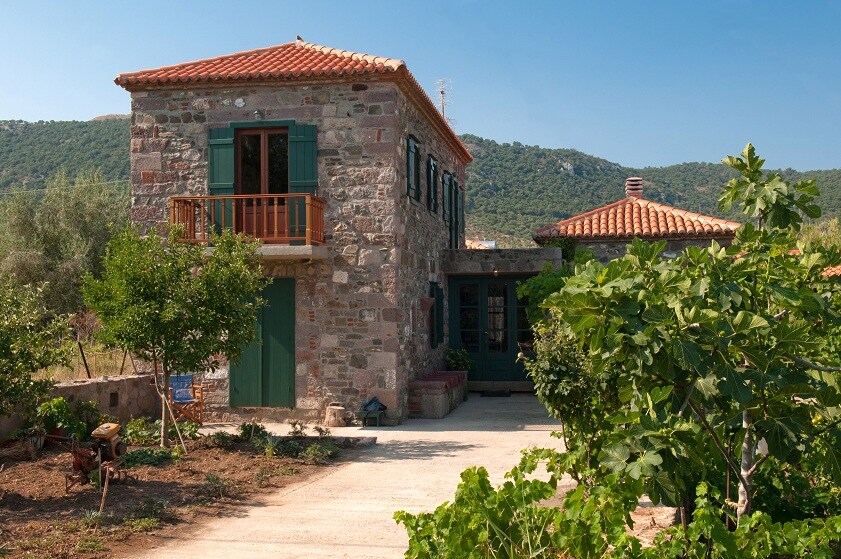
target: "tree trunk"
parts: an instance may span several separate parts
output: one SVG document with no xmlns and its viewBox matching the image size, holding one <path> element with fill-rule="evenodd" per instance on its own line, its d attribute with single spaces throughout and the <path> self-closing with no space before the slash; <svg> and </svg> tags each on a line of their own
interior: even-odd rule
<svg viewBox="0 0 841 559">
<path fill-rule="evenodd" d="M 741 452 L 741 477 L 738 494 L 737 519 L 751 512 L 752 478 L 753 474 L 751 471 L 755 462 L 756 448 L 752 424 L 753 423 L 752 416 L 749 410 L 743 411 L 743 428 L 745 432 Z"/>
<path fill-rule="evenodd" d="M 170 418 L 168 406 L 169 390 L 169 372 L 166 366 L 162 365 L 162 382 L 159 392 L 161 399 L 162 410 L 160 440 L 160 446 L 163 448 L 170 448 L 170 443 L 168 435 Z M 154 358 L 155 375 L 157 376 L 157 360 Z"/>
</svg>

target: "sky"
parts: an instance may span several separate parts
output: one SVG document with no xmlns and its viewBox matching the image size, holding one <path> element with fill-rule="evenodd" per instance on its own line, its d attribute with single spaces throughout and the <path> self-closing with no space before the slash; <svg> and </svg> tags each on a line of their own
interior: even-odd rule
<svg viewBox="0 0 841 559">
<path fill-rule="evenodd" d="M 293 41 L 298 34 L 311 43 L 404 60 L 421 85 L 434 96 L 439 78 L 450 84 L 446 113 L 457 133 L 469 133 L 502 142 L 575 149 L 630 167 L 659 166 L 691 161 L 717 162 L 752 142 L 769 168 L 824 169 L 841 167 L 841 2 L 704 0 L 700 1 L 516 1 L 483 0 L 365 1 L 144 0 L 76 1 L 0 0 L 0 120 L 87 120 L 98 115 L 130 112 L 130 95 L 112 82 L 118 73 L 158 67 Z"/>
</svg>

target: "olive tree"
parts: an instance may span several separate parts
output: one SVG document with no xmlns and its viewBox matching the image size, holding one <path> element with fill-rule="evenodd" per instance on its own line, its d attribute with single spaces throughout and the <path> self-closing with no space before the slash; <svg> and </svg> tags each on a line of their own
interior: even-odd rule
<svg viewBox="0 0 841 559">
<path fill-rule="evenodd" d="M 36 379 L 33 375 L 41 369 L 67 361 L 68 347 L 62 344 L 62 340 L 69 332 L 66 317 L 51 317 L 42 302 L 41 289 L 30 285 L 18 286 L 7 280 L 0 280 L 0 327 L 0 416 L 20 411 L 24 416 L 31 415 L 39 401 L 47 396 L 51 385 L 49 381 Z"/>
<path fill-rule="evenodd" d="M 83 287 L 85 302 L 94 310 L 103 325 L 96 336 L 107 345 L 124 349 L 153 364 L 154 372 L 161 371 L 161 382 L 157 384 L 162 402 L 161 446 L 169 446 L 168 389 L 170 374 L 215 369 L 218 365 L 218 355 L 224 354 L 234 361 L 255 335 L 256 311 L 263 302 L 257 295 L 266 283 L 255 255 L 256 245 L 226 231 L 214 239 L 212 251 L 199 245 L 177 242 L 173 233 L 168 238 L 155 234 L 143 237 L 133 230 L 124 230 L 109 241 L 100 280 L 88 274 Z"/>
</svg>

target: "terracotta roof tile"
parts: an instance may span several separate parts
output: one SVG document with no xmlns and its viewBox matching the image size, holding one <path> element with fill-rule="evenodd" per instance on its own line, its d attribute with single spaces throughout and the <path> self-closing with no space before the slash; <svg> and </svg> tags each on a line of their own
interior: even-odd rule
<svg viewBox="0 0 841 559">
<path fill-rule="evenodd" d="M 129 89 L 172 84 L 266 80 L 271 79 L 292 79 L 304 77 L 347 76 L 393 73 L 406 66 L 402 60 L 379 57 L 317 45 L 299 40 L 279 45 L 148 70 L 119 74 L 115 80 L 117 84 Z"/>
<path fill-rule="evenodd" d="M 732 237 L 740 223 L 686 211 L 634 196 L 629 196 L 624 199 L 574 217 L 537 229 L 534 235 L 534 240 L 540 243 L 552 238 L 561 237 L 576 239 L 611 240 L 624 240 L 636 237 L 648 240 L 667 238 L 718 237 Z"/>
<path fill-rule="evenodd" d="M 300 39 L 294 42 L 159 68 L 119 74 L 115 79 L 115 83 L 130 91 L 140 91 L 148 89 L 183 87 L 191 85 L 224 85 L 240 83 L 313 82 L 333 81 L 369 77 L 394 81 L 432 123 L 439 132 L 446 137 L 463 164 L 469 164 L 473 158 L 402 60 L 374 56 L 305 42 Z"/>
</svg>

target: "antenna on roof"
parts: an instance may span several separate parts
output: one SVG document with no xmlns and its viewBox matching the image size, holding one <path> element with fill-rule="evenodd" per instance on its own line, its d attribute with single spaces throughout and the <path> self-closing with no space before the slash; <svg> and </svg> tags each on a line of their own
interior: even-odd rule
<svg viewBox="0 0 841 559">
<path fill-rule="evenodd" d="M 445 108 L 449 103 L 448 96 L 452 87 L 452 83 L 451 79 L 447 78 L 443 78 L 436 80 L 436 89 L 440 96 L 440 108 L 442 116 L 445 116 Z"/>
</svg>

